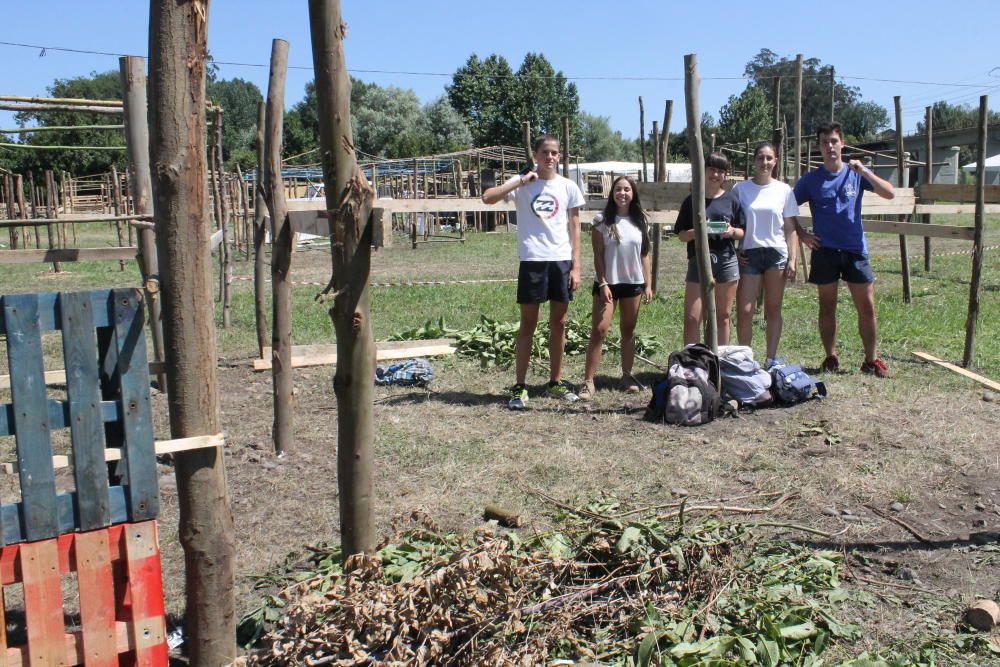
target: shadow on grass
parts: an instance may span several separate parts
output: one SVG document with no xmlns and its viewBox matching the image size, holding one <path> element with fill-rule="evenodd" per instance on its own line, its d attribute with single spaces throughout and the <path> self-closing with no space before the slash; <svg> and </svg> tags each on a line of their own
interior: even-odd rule
<svg viewBox="0 0 1000 667">
<path fill-rule="evenodd" d="M 865 541 L 803 540 L 794 540 L 798 544 L 815 549 L 840 551 L 845 550 L 869 553 L 883 553 L 887 551 L 930 551 L 949 550 L 957 547 L 982 546 L 988 542 L 977 536 L 976 538 L 954 538 L 922 542 L 916 539 L 906 540 Z M 994 541 L 1000 543 L 1000 539 Z"/>
</svg>

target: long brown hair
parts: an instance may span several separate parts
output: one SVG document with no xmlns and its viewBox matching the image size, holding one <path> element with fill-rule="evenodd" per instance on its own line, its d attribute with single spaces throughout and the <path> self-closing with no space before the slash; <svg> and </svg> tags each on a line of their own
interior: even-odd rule
<svg viewBox="0 0 1000 667">
<path fill-rule="evenodd" d="M 650 244 L 648 217 L 641 205 L 639 194 L 635 181 L 626 175 L 621 175 L 614 179 L 611 185 L 607 202 L 603 210 L 602 223 L 606 225 L 610 236 L 620 243 L 621 239 L 616 227 L 617 204 L 614 200 L 614 193 L 615 185 L 621 180 L 626 180 L 632 189 L 632 198 L 629 205 L 628 218 L 631 223 L 640 229 L 642 237 L 641 255 L 645 255 L 649 252 Z"/>
</svg>

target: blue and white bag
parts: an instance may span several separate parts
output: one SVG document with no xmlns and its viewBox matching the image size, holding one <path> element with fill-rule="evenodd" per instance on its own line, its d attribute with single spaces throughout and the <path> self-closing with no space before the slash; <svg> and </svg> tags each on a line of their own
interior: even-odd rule
<svg viewBox="0 0 1000 667">
<path fill-rule="evenodd" d="M 753 356 L 752 348 L 745 346 L 729 345 L 719 347 L 719 360 L 722 382 L 722 394 L 724 400 L 734 400 L 741 406 L 763 407 L 774 403 L 771 390 L 772 378 L 768 372 L 763 370 Z"/>
<path fill-rule="evenodd" d="M 825 384 L 812 378 L 797 364 L 787 364 L 771 368 L 772 386 L 772 392 L 777 400 L 783 404 L 790 405 L 799 403 L 813 398 L 822 399 L 827 396 L 827 390 Z"/>
</svg>

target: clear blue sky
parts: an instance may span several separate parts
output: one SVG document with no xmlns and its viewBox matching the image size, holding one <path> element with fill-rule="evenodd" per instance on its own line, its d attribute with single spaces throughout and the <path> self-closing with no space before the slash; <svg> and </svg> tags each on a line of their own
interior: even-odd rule
<svg viewBox="0 0 1000 667">
<path fill-rule="evenodd" d="M 843 82 L 860 87 L 863 99 L 877 102 L 892 112 L 894 95 L 902 95 L 905 127 L 909 132 L 922 117 L 924 107 L 937 100 L 978 105 L 979 94 L 991 94 L 991 109 L 1000 109 L 1000 52 L 994 47 L 1000 13 L 994 0 L 953 0 L 949 2 L 802 2 L 798 1 L 685 3 L 664 1 L 604 2 L 477 2 L 341 0 L 348 31 L 346 59 L 355 76 L 367 81 L 413 89 L 424 103 L 442 95 L 451 75 L 472 53 L 504 55 L 516 70 L 527 51 L 542 52 L 555 67 L 577 82 L 583 111 L 610 117 L 612 126 L 630 137 L 638 134 L 637 96 L 645 98 L 648 131 L 652 120 L 662 118 L 664 99 L 674 99 L 674 131 L 684 126 L 683 55 L 697 52 L 701 77 L 701 110 L 716 116 L 728 97 L 744 89 L 743 67 L 763 46 L 792 59 L 797 52 L 833 65 Z M 146 55 L 148 39 L 148 3 L 137 0 L 33 0 L 4 3 L 0 41 L 138 55 Z M 209 23 L 209 49 L 217 61 L 266 65 L 273 37 L 290 41 L 289 64 L 304 69 L 290 69 L 286 86 L 288 106 L 298 101 L 311 74 L 307 3 L 303 1 L 211 0 Z M 116 57 L 24 48 L 0 45 L 0 95 L 42 95 L 53 80 L 119 68 Z M 267 68 L 221 65 L 220 78 L 246 78 L 266 90 Z M 13 126 L 12 113 L 0 112 L 0 127 Z M 910 82 L 880 82 L 875 78 Z"/>
</svg>

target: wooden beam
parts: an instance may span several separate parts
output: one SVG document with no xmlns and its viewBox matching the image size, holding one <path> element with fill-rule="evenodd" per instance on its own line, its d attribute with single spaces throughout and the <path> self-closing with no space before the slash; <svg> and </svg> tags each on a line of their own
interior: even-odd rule
<svg viewBox="0 0 1000 667">
<path fill-rule="evenodd" d="M 974 202 L 976 198 L 976 190 L 974 185 L 940 184 L 928 184 L 919 186 L 917 193 L 920 199 L 927 202 L 936 201 Z M 1000 185 L 988 185 L 984 187 L 985 203 L 1000 203 Z"/>
<path fill-rule="evenodd" d="M 448 339 L 417 341 L 398 341 L 376 344 L 376 361 L 382 361 L 427 356 L 447 356 L 455 353 L 454 340 Z M 292 353 L 292 368 L 326 365 L 335 365 L 337 361 L 336 345 L 314 345 L 310 346 L 295 346 Z M 258 372 L 272 368 L 271 348 L 264 348 L 264 358 L 253 360 L 253 369 Z"/>
<path fill-rule="evenodd" d="M 970 227 L 961 227 L 948 225 L 885 221 L 879 220 L 864 220 L 863 224 L 867 233 L 889 233 L 912 236 L 922 236 L 942 238 L 952 238 L 964 240 L 973 240 L 974 234 L 974 229 Z"/>
<path fill-rule="evenodd" d="M 944 361 L 929 354 L 919 351 L 914 351 L 913 355 L 921 359 L 952 371 L 958 374 L 973 380 L 995 391 L 1000 392 L 1000 383 L 973 372 L 954 364 Z"/>
<path fill-rule="evenodd" d="M 915 213 L 920 214 L 951 215 L 974 215 L 976 211 L 976 204 L 915 204 Z M 1000 204 L 986 204 L 984 207 L 984 213 L 989 214 L 1000 214 Z"/>
<path fill-rule="evenodd" d="M 45 371 L 44 376 L 44 382 L 46 386 L 53 385 L 66 384 L 66 379 L 65 370 L 59 370 Z M 151 361 L 149 364 L 149 371 L 151 375 L 157 375 L 164 372 L 165 367 L 162 362 Z M 10 389 L 10 375 L 0 375 L 0 390 L 6 389 Z"/>
<path fill-rule="evenodd" d="M 199 436 L 160 441 L 154 443 L 155 455 L 162 455 L 211 447 L 222 447 L 225 442 L 224 435 L 220 433 L 215 435 Z M 67 468 L 71 465 L 70 456 L 64 455 L 54 455 L 52 459 L 53 469 Z M 104 459 L 108 462 L 121 460 L 123 456 L 121 448 L 104 448 Z M 0 474 L 15 475 L 19 472 L 18 464 L 14 462 L 0 463 Z"/>
<path fill-rule="evenodd" d="M 136 259 L 138 248 L 130 246 L 124 247 L 90 248 L 62 248 L 19 250 L 0 250 L 0 264 L 20 264 L 79 261 L 96 261 L 130 259 Z"/>
</svg>

